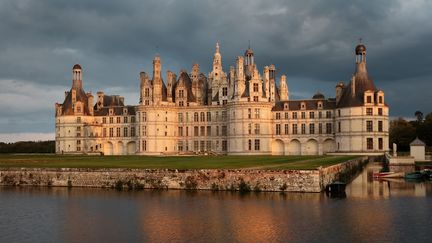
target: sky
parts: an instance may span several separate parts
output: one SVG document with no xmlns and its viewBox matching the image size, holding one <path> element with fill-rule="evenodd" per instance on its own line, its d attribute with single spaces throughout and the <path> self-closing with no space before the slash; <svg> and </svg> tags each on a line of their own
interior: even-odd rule
<svg viewBox="0 0 432 243">
<path fill-rule="evenodd" d="M 298 1 L 276 0 L 219 0 L 106 0 L 102 1 L 86 0 L 1 0 L 0 5 L 0 142 L 54 139 L 54 104 L 63 102 L 64 92 L 71 87 L 72 66 L 78 62 L 83 68 L 83 88 L 94 93 L 101 90 L 108 94 L 118 94 L 125 97 L 125 102 L 130 105 L 138 104 L 139 92 L 139 71 L 152 72 L 152 59 L 156 54 L 160 54 L 163 74 L 168 70 L 178 73 L 182 69 L 191 70 L 192 63 L 199 63 L 202 72 L 207 75 L 211 68 L 216 41 L 220 43 L 223 67 L 226 72 L 234 65 L 236 56 L 243 55 L 250 41 L 260 73 L 265 65 L 275 64 L 278 76 L 286 74 L 291 99 L 309 98 L 319 90 L 327 97 L 335 97 L 335 85 L 340 81 L 348 83 L 355 66 L 354 49 L 361 37 L 367 48 L 367 69 L 377 87 L 384 90 L 391 117 L 413 117 L 416 110 L 426 113 L 432 112 L 432 43 L 432 1 L 422 0 L 361 1 L 331 0 Z"/>
</svg>

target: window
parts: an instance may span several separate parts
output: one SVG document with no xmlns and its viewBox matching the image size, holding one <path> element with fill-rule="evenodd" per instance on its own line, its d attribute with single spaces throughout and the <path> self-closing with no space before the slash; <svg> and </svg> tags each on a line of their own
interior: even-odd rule
<svg viewBox="0 0 432 243">
<path fill-rule="evenodd" d="M 76 142 L 77 145 L 81 145 L 81 140 L 77 140 L 77 144 Z"/>
<path fill-rule="evenodd" d="M 103 128 L 103 137 L 107 137 L 107 129 L 105 128 Z"/>
<path fill-rule="evenodd" d="M 211 136 L 211 132 L 212 134 L 211 130 L 211 126 L 207 126 L 207 136 Z"/>
<path fill-rule="evenodd" d="M 306 124 L 301 124 L 301 134 L 306 134 Z"/>
<path fill-rule="evenodd" d="M 378 115 L 381 115 L 379 116 L 383 115 L 383 109 L 382 108 L 378 108 Z"/>
<path fill-rule="evenodd" d="M 106 117 L 103 117 L 102 119 L 102 123 L 104 123 L 104 125 L 107 121 Z"/>
<path fill-rule="evenodd" d="M 285 112 L 285 119 L 289 119 L 289 113 L 287 112 Z"/>
<path fill-rule="evenodd" d="M 281 135 L 281 124 L 276 124 L 276 135 Z"/>
<path fill-rule="evenodd" d="M 289 124 L 286 124 L 285 123 L 284 128 L 285 135 L 289 134 Z"/>
<path fill-rule="evenodd" d="M 255 124 L 255 133 L 256 135 L 260 134 L 260 124 Z"/>
<path fill-rule="evenodd" d="M 222 121 L 226 121 L 227 119 L 227 112 L 226 111 L 222 111 Z"/>
<path fill-rule="evenodd" d="M 116 130 L 116 136 L 119 137 L 122 135 L 120 133 L 121 131 L 120 127 L 117 127 Z"/>
<path fill-rule="evenodd" d="M 314 119 L 315 117 L 315 113 L 313 112 L 309 112 L 309 117 L 310 119 Z"/>
<path fill-rule="evenodd" d="M 199 136 L 199 127 L 198 126 L 194 126 L 194 136 Z"/>
<path fill-rule="evenodd" d="M 222 105 L 227 105 L 227 100 L 225 99 L 223 100 L 222 101 Z"/>
<path fill-rule="evenodd" d="M 305 119 L 305 117 L 306 119 L 305 112 L 301 112 L 301 119 Z"/>
<path fill-rule="evenodd" d="M 227 88 L 228 87 L 223 87 L 222 90 L 222 94 L 223 96 L 227 96 L 228 95 Z"/>
<path fill-rule="evenodd" d="M 255 139 L 254 143 L 254 147 L 256 151 L 259 151 L 260 149 L 260 140 L 259 139 Z"/>
<path fill-rule="evenodd" d="M 199 121 L 198 118 L 199 120 L 198 116 L 198 112 L 195 112 L 194 115 L 194 122 L 198 122 Z"/>
<path fill-rule="evenodd" d="M 150 101 L 149 103 L 149 100 L 145 100 L 145 105 L 149 105 Z"/>
<path fill-rule="evenodd" d="M 255 111 L 255 118 L 258 119 L 260 118 L 260 109 L 256 108 Z"/>
<path fill-rule="evenodd" d="M 179 98 L 184 98 L 184 90 L 179 90 Z"/>
<path fill-rule="evenodd" d="M 248 126 L 248 134 L 252 134 L 252 124 L 249 123 Z"/>
<path fill-rule="evenodd" d="M 331 111 L 326 111 L 326 118 L 331 118 L 332 114 L 331 115 Z"/>
<path fill-rule="evenodd" d="M 378 121 L 378 132 L 383 132 L 383 122 L 382 121 Z"/>
<path fill-rule="evenodd" d="M 366 128 L 367 132 L 372 132 L 373 130 L 373 121 L 366 121 Z"/>
<path fill-rule="evenodd" d="M 133 137 L 135 136 L 135 127 L 131 127 L 131 135 L 130 133 L 131 137 Z"/>
<path fill-rule="evenodd" d="M 124 123 L 128 123 L 128 117 L 126 115 L 124 118 Z"/>
<path fill-rule="evenodd" d="M 147 143 L 145 139 L 142 143 L 143 149 L 145 152 L 147 149 Z"/>
<path fill-rule="evenodd" d="M 146 126 L 143 126 L 142 128 L 142 132 L 143 136 L 146 136 L 147 135 L 147 131 Z"/>
<path fill-rule="evenodd" d="M 194 141 L 194 151 L 198 151 L 199 149 L 199 141 Z"/>
<path fill-rule="evenodd" d="M 298 128 L 297 124 L 292 124 L 292 134 L 297 134 L 298 132 Z"/>
<path fill-rule="evenodd" d="M 222 126 L 222 136 L 227 136 L 227 126 Z"/>
<path fill-rule="evenodd" d="M 201 136 L 205 136 L 205 126 L 201 126 L 200 129 L 200 134 Z"/>
<path fill-rule="evenodd" d="M 124 137 L 128 137 L 128 128 L 126 127 L 124 127 Z"/>
<path fill-rule="evenodd" d="M 147 116 L 146 112 L 143 112 L 142 115 L 143 121 L 147 121 Z"/>
<path fill-rule="evenodd" d="M 332 132 L 332 124 L 330 123 L 326 123 L 326 134 L 331 134 Z"/>
<path fill-rule="evenodd" d="M 150 91 L 149 88 L 145 88 L 145 95 L 143 96 L 148 97 L 150 96 L 150 93 L 149 95 Z"/>
<path fill-rule="evenodd" d="M 253 98 L 254 102 L 258 102 L 259 100 L 258 101 L 258 96 L 254 96 Z"/>
<path fill-rule="evenodd" d="M 116 117 L 116 123 L 121 123 L 121 117 Z"/>
<path fill-rule="evenodd" d="M 248 141 L 248 150 L 252 150 L 252 141 L 250 138 Z"/>
<path fill-rule="evenodd" d="M 202 153 L 205 149 L 205 141 L 200 141 L 200 150 Z"/>
<path fill-rule="evenodd" d="M 216 136 L 219 136 L 219 126 L 216 126 Z"/>
<path fill-rule="evenodd" d="M 200 114 L 200 121 L 203 122 L 205 121 L 205 114 L 206 113 L 202 112 Z"/>
<path fill-rule="evenodd" d="M 183 127 L 178 127 L 178 136 L 183 136 Z"/>
<path fill-rule="evenodd" d="M 253 86 L 253 92 L 258 92 L 259 90 L 258 83 L 254 83 Z"/>
<path fill-rule="evenodd" d="M 178 146 L 177 144 L 178 148 L 178 151 L 183 151 L 183 141 L 178 141 Z"/>
<path fill-rule="evenodd" d="M 276 114 L 276 118 L 278 121 L 281 117 L 279 112 L 277 113 Z"/>
<path fill-rule="evenodd" d="M 379 150 L 383 150 L 383 138 L 378 138 L 378 148 Z"/>
<path fill-rule="evenodd" d="M 366 108 L 366 115 L 371 116 L 373 115 L 373 108 Z"/>
<path fill-rule="evenodd" d="M 77 123 L 81 123 L 81 117 L 77 117 Z"/>
<path fill-rule="evenodd" d="M 112 137 L 114 136 L 113 128 L 109 128 L 109 136 Z"/>
<path fill-rule="evenodd" d="M 338 117 L 342 116 L 341 115 L 341 110 L 338 110 Z"/>
<path fill-rule="evenodd" d="M 186 136 L 189 136 L 189 129 L 187 128 L 190 128 L 186 126 Z"/>
<path fill-rule="evenodd" d="M 183 113 L 178 113 L 178 122 L 182 123 L 183 121 Z"/>
<path fill-rule="evenodd" d="M 297 119 L 298 117 L 297 116 L 297 112 L 293 112 L 292 115 L 293 119 Z"/>
<path fill-rule="evenodd" d="M 320 110 L 318 114 L 320 119 L 321 117 L 322 119 L 322 112 Z"/>
<path fill-rule="evenodd" d="M 222 143 L 222 151 L 227 151 L 227 149 L 228 145 L 227 140 L 223 140 Z"/>
<path fill-rule="evenodd" d="M 366 140 L 367 144 L 367 149 L 369 150 L 373 150 L 373 138 L 367 138 L 367 142 Z"/>
<path fill-rule="evenodd" d="M 211 120 L 211 112 L 207 112 L 207 121 L 210 122 Z"/>
<path fill-rule="evenodd" d="M 211 141 L 209 140 L 207 141 L 206 142 L 206 149 L 207 151 L 211 151 Z"/>
<path fill-rule="evenodd" d="M 135 123 L 135 116 L 132 116 L 131 119 L 131 123 Z"/>
<path fill-rule="evenodd" d="M 367 103 L 372 103 L 372 96 L 367 96 Z"/>
<path fill-rule="evenodd" d="M 319 123 L 319 134 L 322 134 L 322 123 Z"/>
<path fill-rule="evenodd" d="M 341 130 L 341 122 L 338 122 L 338 131 L 340 134 Z"/>
<path fill-rule="evenodd" d="M 184 101 L 179 101 L 179 103 L 178 103 L 180 107 L 183 107 L 184 105 Z"/>
<path fill-rule="evenodd" d="M 315 124 L 310 124 L 309 127 L 309 134 L 315 134 Z"/>
<path fill-rule="evenodd" d="M 383 102 L 383 97 L 381 96 L 379 96 L 379 103 L 382 104 Z"/>
</svg>

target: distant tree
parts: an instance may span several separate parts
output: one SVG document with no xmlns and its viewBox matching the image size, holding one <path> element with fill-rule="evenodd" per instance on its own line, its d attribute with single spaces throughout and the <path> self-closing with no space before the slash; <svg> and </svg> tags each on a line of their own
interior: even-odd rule
<svg viewBox="0 0 432 243">
<path fill-rule="evenodd" d="M 38 142 L 30 141 L 19 141 L 21 142 L 9 143 L 0 143 L 0 153 L 54 153 L 55 151 L 55 141 L 36 141 Z"/>
<path fill-rule="evenodd" d="M 403 151 L 408 151 L 410 142 L 414 140 L 416 136 L 416 129 L 411 123 L 407 121 L 402 118 L 399 118 L 399 119 L 391 121 L 390 124 L 390 132 L 389 130 L 390 136 L 390 146 L 394 143 L 396 143 L 398 147 L 398 150 Z"/>
<path fill-rule="evenodd" d="M 421 111 L 417 111 L 416 110 L 415 115 L 417 119 L 418 124 L 419 123 L 423 122 L 424 116 L 422 112 Z"/>
</svg>

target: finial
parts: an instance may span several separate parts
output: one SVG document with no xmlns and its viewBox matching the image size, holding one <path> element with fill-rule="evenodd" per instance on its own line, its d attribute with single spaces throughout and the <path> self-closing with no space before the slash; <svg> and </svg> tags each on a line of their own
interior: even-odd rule
<svg viewBox="0 0 432 243">
<path fill-rule="evenodd" d="M 251 49 L 250 40 L 248 40 L 248 49 Z"/>
<path fill-rule="evenodd" d="M 362 38 L 360 36 L 359 41 L 360 45 L 362 42 Z"/>
<path fill-rule="evenodd" d="M 216 52 L 219 53 L 219 42 L 216 42 Z"/>
</svg>

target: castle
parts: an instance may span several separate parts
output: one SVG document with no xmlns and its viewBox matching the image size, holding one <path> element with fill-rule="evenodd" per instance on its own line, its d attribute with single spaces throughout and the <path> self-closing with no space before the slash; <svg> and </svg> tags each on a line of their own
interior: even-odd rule
<svg viewBox="0 0 432 243">
<path fill-rule="evenodd" d="M 166 72 L 166 83 L 162 77 L 161 57 L 156 56 L 153 61 L 153 72 L 151 77 L 145 72 L 140 72 L 140 100 L 138 105 L 125 105 L 123 97 L 97 92 L 96 96 L 83 90 L 82 67 L 78 64 L 74 65 L 72 71 L 72 88 L 65 93 L 65 98 L 62 104 L 55 103 L 56 132 L 56 154 L 83 154 L 102 153 L 106 155 L 118 155 L 127 154 L 150 155 L 215 154 L 242 155 L 319 155 L 330 153 L 357 154 L 382 154 L 388 150 L 389 108 L 384 101 L 384 92 L 376 88 L 366 70 L 366 47 L 360 43 L 355 49 L 355 59 L 356 69 L 347 85 L 340 81 L 335 87 L 335 98 L 326 98 L 322 93 L 316 93 L 311 99 L 297 100 L 290 100 L 286 76 L 282 74 L 277 85 L 276 78 L 276 69 L 274 65 L 265 66 L 261 75 L 255 63 L 253 50 L 249 47 L 244 55 L 236 57 L 236 65 L 225 73 L 222 67 L 222 59 L 219 43 L 214 54 L 212 71 L 206 76 L 200 72 L 199 64 L 194 64 L 190 73 L 184 70 L 177 75 L 170 71 Z"/>
</svg>

